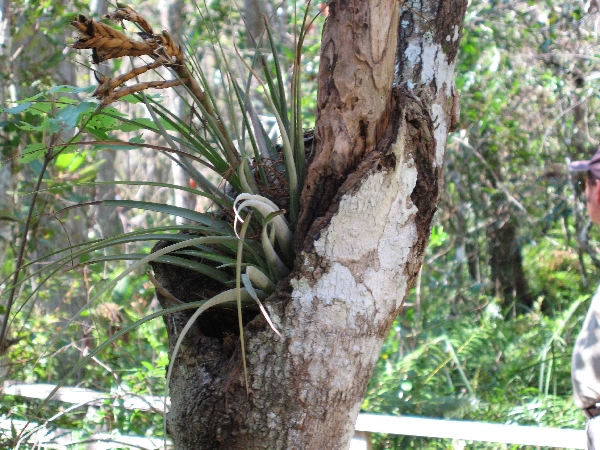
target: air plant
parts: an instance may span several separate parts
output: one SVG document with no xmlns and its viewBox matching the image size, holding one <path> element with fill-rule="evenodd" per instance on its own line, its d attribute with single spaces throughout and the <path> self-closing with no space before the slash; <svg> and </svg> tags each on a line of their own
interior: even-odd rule
<svg viewBox="0 0 600 450">
<path fill-rule="evenodd" d="M 118 4 L 118 8 L 105 18 L 122 23 L 126 21 L 138 26 L 140 40 L 134 39 L 104 23 L 82 16 L 70 23 L 78 31 L 78 39 L 72 46 L 77 49 L 92 49 L 92 61 L 97 64 L 112 58 L 132 57 L 152 59 L 146 63 L 112 79 L 96 71 L 99 85 L 92 95 L 101 101 L 101 109 L 129 94 L 140 94 L 147 105 L 161 135 L 174 150 L 180 150 L 181 144 L 165 130 L 161 120 L 169 123 L 186 136 L 186 146 L 197 151 L 197 156 L 233 187 L 229 192 L 223 191 L 218 211 L 232 207 L 235 219 L 231 230 L 236 234 L 235 225 L 238 221 L 244 222 L 244 234 L 250 225 L 251 215 L 241 218 L 241 212 L 246 208 L 252 208 L 260 222 L 253 229 L 262 229 L 255 238 L 262 242 L 262 264 L 244 263 L 245 273 L 241 274 L 243 245 L 237 249 L 235 282 L 236 286 L 240 334 L 244 353 L 241 308 L 241 291 L 246 292 L 255 301 L 273 329 L 278 334 L 260 300 L 264 295 L 253 283 L 271 291 L 277 283 L 290 272 L 294 257 L 292 247 L 293 235 L 283 210 L 263 194 L 274 188 L 283 188 L 289 190 L 290 217 L 294 220 L 298 212 L 299 179 L 295 158 L 304 158 L 304 151 L 291 148 L 304 140 L 289 137 L 292 132 L 302 132 L 295 117 L 293 130 L 289 123 L 280 67 L 276 66 L 276 77 L 271 77 L 265 59 L 258 51 L 268 82 L 263 81 L 237 51 L 239 60 L 262 86 L 266 100 L 277 120 L 282 140 L 281 151 L 269 143 L 249 99 L 249 81 L 245 90 L 229 68 L 224 52 L 218 40 L 215 47 L 221 55 L 223 63 L 221 70 L 227 79 L 231 96 L 236 99 L 239 113 L 230 117 L 231 121 L 241 120 L 242 126 L 226 127 L 200 65 L 189 63 L 181 45 L 177 44 L 167 30 L 157 35 L 144 17 L 126 5 Z M 185 86 L 191 99 L 198 109 L 212 140 L 202 140 L 159 104 L 149 102 L 143 92 L 149 89 L 163 89 L 179 85 Z M 160 67 L 168 67 L 175 78 L 171 80 L 148 81 L 127 85 L 123 84 L 142 74 Z M 184 165 L 193 177 L 199 178 L 200 184 L 212 197 L 220 196 L 217 191 L 187 160 Z M 222 256 L 228 253 L 214 246 L 202 251 Z M 286 178 L 266 176 L 269 170 L 281 170 Z M 197 256 L 191 246 L 183 259 Z M 238 195 L 232 205 L 228 199 L 230 192 Z M 276 55 L 276 49 L 269 31 L 271 49 Z M 278 169 L 277 161 L 283 161 L 284 170 Z M 244 147 L 249 140 L 252 151 Z M 196 148 L 192 145 L 195 140 L 199 144 Z M 224 288 L 232 282 L 223 282 Z M 214 233 L 208 228 L 206 235 Z M 267 31 L 270 25 L 265 21 Z"/>
</svg>

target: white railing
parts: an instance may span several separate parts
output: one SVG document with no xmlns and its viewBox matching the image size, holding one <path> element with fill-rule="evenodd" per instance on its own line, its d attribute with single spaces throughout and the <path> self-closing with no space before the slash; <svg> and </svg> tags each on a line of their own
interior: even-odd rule
<svg viewBox="0 0 600 450">
<path fill-rule="evenodd" d="M 69 387 L 62 387 L 53 395 L 52 400 L 75 404 L 85 404 L 91 406 L 100 406 L 111 401 L 119 401 L 118 406 L 126 409 L 133 410 L 147 411 L 152 410 L 163 413 L 164 409 L 164 398 L 156 396 L 143 396 L 130 393 L 117 393 L 111 394 L 101 393 L 87 388 Z M 23 397 L 37 399 L 46 399 L 51 392 L 57 387 L 53 384 L 41 384 L 22 383 L 14 381 L 4 381 L 1 393 L 8 395 L 21 396 Z"/>
<path fill-rule="evenodd" d="M 586 449 L 585 431 L 580 430 L 511 425 L 402 416 L 389 416 L 370 414 L 359 414 L 356 424 L 356 435 L 351 444 L 351 450 L 370 450 L 370 433 L 392 434 L 430 438 L 442 438 L 466 441 L 473 441 L 572 449 Z M 163 398 L 154 396 L 141 396 L 128 393 L 114 394 L 106 394 L 83 388 L 61 387 L 53 397 L 54 400 L 85 406 L 99 407 L 106 404 L 116 404 L 120 407 L 145 411 L 151 410 L 162 413 L 164 409 Z M 162 440 L 130 436 L 115 436 L 104 433 L 98 433 L 85 439 L 97 441 L 96 449 L 114 448 L 118 443 L 145 448 L 156 448 L 162 446 Z M 45 399 L 56 385 L 22 383 L 14 381 L 4 381 L 2 389 L 3 394 L 39 399 Z M 74 430 L 52 430 L 42 427 L 38 433 L 32 437 L 38 444 L 51 443 L 59 445 L 45 448 L 63 448 L 76 441 L 76 433 L 68 434 Z M 12 425 L 19 431 L 24 427 L 26 422 L 0 418 L 0 429 L 10 430 Z M 30 424 L 28 429 L 36 428 Z"/>
<path fill-rule="evenodd" d="M 499 424 L 465 421 L 449 420 L 402 416 L 387 416 L 371 414 L 359 414 L 356 424 L 356 430 L 363 432 L 405 435 L 434 438 L 443 438 L 460 440 L 536 446 L 572 449 L 586 449 L 586 436 L 584 430 L 562 429 L 528 426 Z"/>
</svg>

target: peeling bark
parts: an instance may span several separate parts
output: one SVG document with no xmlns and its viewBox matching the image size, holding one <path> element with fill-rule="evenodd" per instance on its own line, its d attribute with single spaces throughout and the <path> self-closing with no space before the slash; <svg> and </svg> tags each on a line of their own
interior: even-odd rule
<svg viewBox="0 0 600 450">
<path fill-rule="evenodd" d="M 308 232 L 309 242 L 317 229 L 322 228 L 326 211 L 346 177 L 374 150 L 388 127 L 392 96 L 392 89 L 400 2 L 356 1 L 351 6 L 336 2 L 331 3 L 322 41 L 318 99 L 318 117 L 315 128 L 315 139 L 318 150 L 307 172 L 302 199 L 302 209 L 296 229 L 296 240 L 298 249 Z"/>
<path fill-rule="evenodd" d="M 172 408 L 168 415 L 168 429 L 178 449 L 343 449 L 349 446 L 365 389 L 385 337 L 420 269 L 441 185 L 441 175 L 448 128 L 456 122 L 457 100 L 452 74 L 466 7 L 466 0 L 433 0 L 402 3 L 396 0 L 357 0 L 330 2 L 330 14 L 324 28 L 314 158 L 310 163 L 301 200 L 302 210 L 296 231 L 297 267 L 265 303 L 283 338 L 276 337 L 261 317 L 248 311 L 245 335 L 251 394 L 245 395 L 238 340 L 233 329 L 220 336 L 206 334 L 201 322 L 189 333 L 176 360 L 171 385 Z M 184 301 L 196 300 L 196 292 L 205 287 L 195 277 L 167 266 L 154 266 L 162 285 Z M 181 313 L 166 318 L 171 347 L 190 314 Z"/>
</svg>

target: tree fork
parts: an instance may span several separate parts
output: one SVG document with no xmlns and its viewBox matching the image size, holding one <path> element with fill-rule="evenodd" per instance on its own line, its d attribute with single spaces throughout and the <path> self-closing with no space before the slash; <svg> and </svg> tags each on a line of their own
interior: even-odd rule
<svg viewBox="0 0 600 450">
<path fill-rule="evenodd" d="M 458 98 L 452 79 L 466 5 L 465 0 L 422 0 L 414 3 L 395 0 L 364 0 L 358 1 L 332 1 L 323 32 L 314 158 L 310 161 L 301 201 L 301 213 L 296 232 L 297 261 L 294 270 L 265 304 L 284 338 L 277 337 L 260 316 L 248 317 L 245 333 L 251 396 L 245 394 L 237 336 L 219 337 L 208 331 L 210 319 L 199 323 L 188 333 L 175 362 L 170 388 L 172 407 L 167 417 L 169 433 L 178 449 L 347 449 L 368 381 L 384 340 L 417 276 L 429 236 L 442 180 L 442 168 L 448 130 L 457 122 Z M 194 293 L 206 288 L 197 274 L 155 263 L 156 278 L 172 294 L 184 301 L 198 300 Z M 189 314 L 180 313 L 166 317 L 171 350 Z"/>
</svg>

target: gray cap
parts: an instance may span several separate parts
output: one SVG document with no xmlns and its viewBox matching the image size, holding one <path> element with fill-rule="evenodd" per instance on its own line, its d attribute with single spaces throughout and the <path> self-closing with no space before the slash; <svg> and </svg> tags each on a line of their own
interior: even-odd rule
<svg viewBox="0 0 600 450">
<path fill-rule="evenodd" d="M 570 163 L 569 168 L 570 171 L 590 171 L 595 177 L 600 179 L 600 149 L 599 147 L 590 160 L 578 161 L 574 161 Z"/>
</svg>

